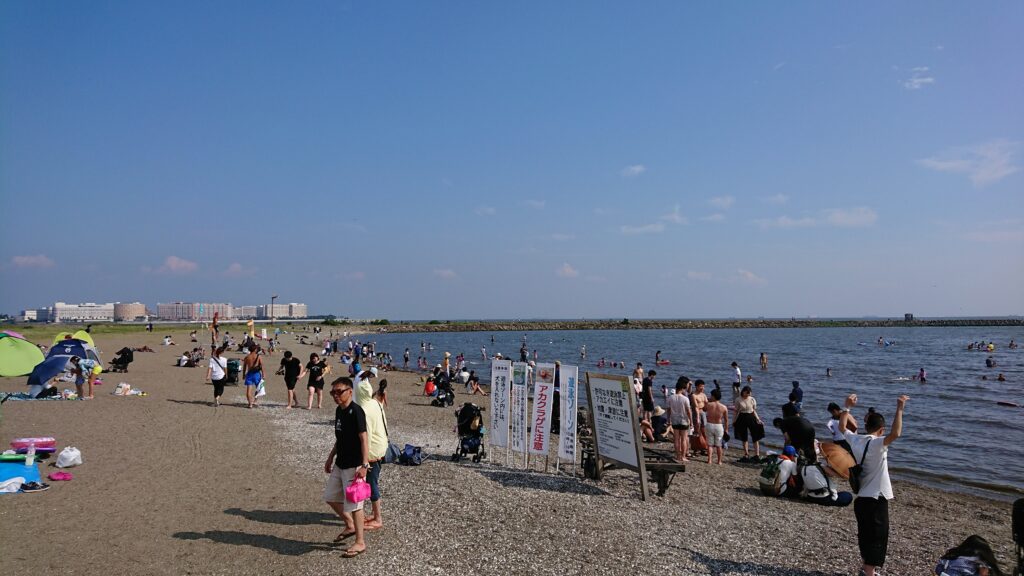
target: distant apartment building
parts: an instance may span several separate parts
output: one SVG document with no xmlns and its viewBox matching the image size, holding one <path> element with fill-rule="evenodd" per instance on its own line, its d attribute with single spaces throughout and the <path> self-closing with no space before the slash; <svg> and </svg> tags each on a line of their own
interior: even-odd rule
<svg viewBox="0 0 1024 576">
<path fill-rule="evenodd" d="M 45 322 L 48 320 L 49 312 L 49 308 L 44 308 L 40 309 L 32 309 L 22 310 L 17 319 L 22 322 Z"/>
<path fill-rule="evenodd" d="M 48 315 L 48 320 L 58 322 L 78 322 L 101 321 L 112 321 L 114 316 L 114 303 L 108 303 L 99 304 L 95 303 L 86 303 L 72 304 L 61 302 L 55 302 Z"/>
<path fill-rule="evenodd" d="M 220 319 L 226 320 L 234 318 L 234 307 L 229 303 L 173 302 L 175 303 L 157 303 L 157 316 L 163 320 L 184 321 L 210 321 L 216 313 Z"/>
<path fill-rule="evenodd" d="M 249 306 L 239 306 L 234 308 L 234 317 L 237 319 L 250 319 L 257 318 L 258 312 L 258 307 L 254 305 Z"/>
<path fill-rule="evenodd" d="M 113 319 L 116 321 L 132 321 L 146 318 L 148 315 L 146 305 L 138 302 L 128 303 L 115 302 L 113 309 Z"/>
<path fill-rule="evenodd" d="M 291 303 L 287 304 L 274 304 L 272 308 L 271 305 L 263 305 L 257 306 L 257 317 L 262 319 L 277 318 L 305 318 L 308 316 L 307 311 L 307 305 L 299 303 Z"/>
</svg>

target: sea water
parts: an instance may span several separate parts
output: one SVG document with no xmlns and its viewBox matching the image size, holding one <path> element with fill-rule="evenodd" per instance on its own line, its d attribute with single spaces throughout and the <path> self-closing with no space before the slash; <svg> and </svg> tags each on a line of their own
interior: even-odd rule
<svg viewBox="0 0 1024 576">
<path fill-rule="evenodd" d="M 425 343 L 433 347 L 426 353 L 430 367 L 440 362 L 445 351 L 465 355 L 469 368 L 476 370 L 483 383 L 489 379 L 489 362 L 482 359 L 481 346 L 491 358 L 496 352 L 517 361 L 524 336 L 531 360 L 536 349 L 539 361 L 579 365 L 583 371 L 628 375 L 639 361 L 645 370 L 656 369 L 655 398 L 662 404 L 661 385 L 672 388 L 680 375 L 705 381 L 710 392 L 713 379 L 718 379 L 728 402 L 735 373 L 729 364 L 738 362 L 745 378 L 750 374 L 759 414 L 768 428 L 767 444 L 779 446 L 783 435 L 769 423 L 780 414 L 796 379 L 804 391 L 803 413 L 817 427 L 818 439 L 828 439 L 826 406 L 856 392 L 860 401 L 854 412 L 862 424 L 867 407 L 875 407 L 891 423 L 898 395 L 909 394 L 902 438 L 891 447 L 889 460 L 894 476 L 940 487 L 1006 498 L 1024 496 L 1024 409 L 997 405 L 1000 400 L 1024 405 L 1024 349 L 1009 350 L 1009 340 L 1024 341 L 1023 327 L 908 327 L 904 328 L 828 328 L 486 332 L 384 334 L 362 335 L 362 340 L 376 341 L 378 352 L 389 351 L 400 368 L 404 349 L 409 347 L 411 368 Z M 996 352 L 966 351 L 968 343 L 983 341 L 996 343 Z M 625 369 L 597 368 L 600 358 L 625 363 Z M 928 372 L 925 385 L 912 379 L 922 367 Z M 655 366 L 654 359 L 657 350 L 671 365 Z M 760 370 L 759 354 L 767 353 L 768 370 Z M 992 355 L 998 366 L 986 369 L 986 358 Z M 586 345 L 586 359 L 580 359 L 580 349 Z M 1007 381 L 997 382 L 999 372 Z"/>
</svg>

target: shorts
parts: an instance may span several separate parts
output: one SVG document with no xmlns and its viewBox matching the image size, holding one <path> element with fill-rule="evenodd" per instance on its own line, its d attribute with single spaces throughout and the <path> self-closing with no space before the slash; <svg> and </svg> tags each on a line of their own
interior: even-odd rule
<svg viewBox="0 0 1024 576">
<path fill-rule="evenodd" d="M 649 412 L 654 412 L 655 406 L 653 400 L 649 400 L 643 397 L 641 401 L 643 410 Z"/>
<path fill-rule="evenodd" d="M 345 489 L 352 481 L 355 477 L 357 468 L 342 469 L 335 464 L 327 480 L 323 495 L 324 502 L 338 503 L 342 503 L 344 512 L 350 513 L 363 509 L 363 502 L 355 503 L 349 502 L 345 495 Z"/>
<path fill-rule="evenodd" d="M 316 381 L 309 381 L 307 388 L 313 388 L 316 390 L 323 390 L 324 386 L 324 381 L 325 380 L 321 379 Z"/>
<path fill-rule="evenodd" d="M 378 461 L 370 463 L 371 467 L 366 476 L 366 480 L 371 489 L 371 493 L 370 502 L 376 502 L 381 498 L 379 487 L 379 479 L 382 466 L 381 465 L 382 461 L 378 459 Z"/>
<path fill-rule="evenodd" d="M 675 430 L 687 430 L 689 429 L 689 425 L 687 424 L 672 424 L 672 429 Z"/>
<path fill-rule="evenodd" d="M 297 382 L 297 377 L 286 377 L 284 380 L 287 388 L 289 391 L 294 390 Z"/>
<path fill-rule="evenodd" d="M 245 386 L 258 386 L 262 379 L 262 373 L 259 371 L 254 371 L 248 373 L 245 378 L 244 383 Z"/>
<path fill-rule="evenodd" d="M 705 433 L 707 442 L 709 447 L 721 446 L 724 435 L 724 426 L 721 424 L 716 424 L 708 423 L 705 427 Z"/>
<path fill-rule="evenodd" d="M 734 431 L 736 438 L 742 442 L 746 442 L 750 440 L 757 442 L 764 438 L 764 430 L 763 426 L 759 424 L 752 413 L 740 413 L 735 421 Z"/>
</svg>

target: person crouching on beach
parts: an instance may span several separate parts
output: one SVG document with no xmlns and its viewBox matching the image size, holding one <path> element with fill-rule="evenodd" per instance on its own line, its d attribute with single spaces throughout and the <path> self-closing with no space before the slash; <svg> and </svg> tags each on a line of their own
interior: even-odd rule
<svg viewBox="0 0 1024 576">
<path fill-rule="evenodd" d="M 370 466 L 368 460 L 369 449 L 366 416 L 362 408 L 353 401 L 353 381 L 347 377 L 341 377 L 332 382 L 330 394 L 337 405 L 334 424 L 335 442 L 324 465 L 324 471 L 329 475 L 324 491 L 324 500 L 344 520 L 345 528 L 333 541 L 338 544 L 355 535 L 355 542 L 344 552 L 344 557 L 349 558 L 365 552 L 363 502 L 353 503 L 346 498 L 345 489 L 355 478 L 365 479 Z"/>
<path fill-rule="evenodd" d="M 711 394 L 711 399 L 704 409 L 707 415 L 707 422 L 705 428 L 705 434 L 708 447 L 708 464 L 712 464 L 712 455 L 717 453 L 717 464 L 722 465 L 723 451 L 722 444 L 729 420 L 728 407 L 721 402 L 721 394 L 720 389 L 714 389 Z"/>
<path fill-rule="evenodd" d="M 856 462 L 862 466 L 859 489 L 856 493 L 854 508 L 858 529 L 858 544 L 863 563 L 860 576 L 874 576 L 877 569 L 882 567 L 886 558 L 889 535 L 889 521 L 888 502 L 894 498 L 889 475 L 887 457 L 888 447 L 901 436 L 904 408 L 909 396 L 903 395 L 897 399 L 897 407 L 891 430 L 886 434 L 886 420 L 879 412 L 869 412 L 864 421 L 866 435 L 848 431 L 848 425 L 851 417 L 848 411 L 841 416 L 839 429 L 844 431 L 847 440 L 851 446 Z"/>
</svg>

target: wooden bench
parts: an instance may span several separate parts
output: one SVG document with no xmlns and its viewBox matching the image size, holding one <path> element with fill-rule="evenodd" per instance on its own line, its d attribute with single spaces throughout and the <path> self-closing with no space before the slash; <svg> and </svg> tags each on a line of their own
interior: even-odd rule
<svg viewBox="0 0 1024 576">
<path fill-rule="evenodd" d="M 663 496 L 669 487 L 676 473 L 685 472 L 685 464 L 675 460 L 673 451 L 643 446 L 645 468 L 657 486 L 657 496 Z M 581 464 L 585 477 L 598 481 L 602 478 L 604 471 L 614 469 L 616 464 L 600 462 L 596 457 L 590 438 L 580 438 L 581 455 Z"/>
</svg>

